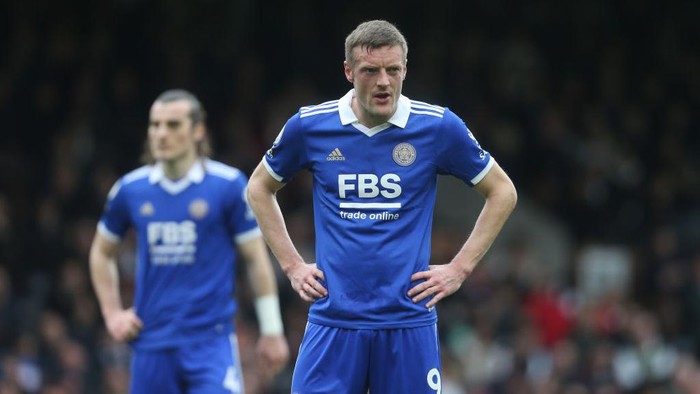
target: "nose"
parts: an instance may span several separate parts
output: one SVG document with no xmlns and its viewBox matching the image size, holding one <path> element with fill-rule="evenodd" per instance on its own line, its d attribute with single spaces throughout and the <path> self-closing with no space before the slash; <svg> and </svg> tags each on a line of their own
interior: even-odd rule
<svg viewBox="0 0 700 394">
<path fill-rule="evenodd" d="M 385 69 L 381 69 L 378 76 L 377 81 L 377 85 L 382 86 L 387 86 L 390 84 L 389 80 L 389 76 Z"/>
<path fill-rule="evenodd" d="M 165 125 L 161 124 L 156 124 L 158 125 L 153 125 L 152 128 L 151 132 L 154 138 L 162 138 L 166 135 L 167 131 Z"/>
</svg>

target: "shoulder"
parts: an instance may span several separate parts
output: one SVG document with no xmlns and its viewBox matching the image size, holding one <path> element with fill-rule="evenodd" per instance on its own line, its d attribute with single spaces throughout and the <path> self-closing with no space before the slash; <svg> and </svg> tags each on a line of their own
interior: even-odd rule
<svg viewBox="0 0 700 394">
<path fill-rule="evenodd" d="M 114 184 L 114 187 L 119 188 L 124 188 L 135 187 L 144 183 L 148 184 L 148 178 L 153 170 L 153 166 L 149 165 L 146 165 L 126 173 Z"/>
<path fill-rule="evenodd" d="M 465 122 L 448 108 L 438 105 L 432 104 L 425 102 L 406 98 L 406 102 L 410 110 L 410 122 L 418 123 L 423 126 L 431 126 L 438 127 L 441 129 L 463 129 Z"/>
<path fill-rule="evenodd" d="M 422 101 L 407 99 L 410 109 L 411 114 L 421 116 L 434 117 L 440 119 L 444 117 L 447 110 L 446 108 L 441 106 L 427 103 Z"/>
<path fill-rule="evenodd" d="M 312 130 L 319 127 L 323 129 L 340 125 L 340 117 L 339 115 L 341 111 L 340 100 L 331 100 L 320 104 L 305 106 L 301 107 L 296 115 L 292 117 L 288 123 L 289 128 L 299 127 L 306 130 Z"/>
<path fill-rule="evenodd" d="M 336 113 L 339 109 L 339 100 L 333 100 L 327 101 L 319 104 L 300 107 L 298 114 L 300 118 L 312 117 L 324 114 Z"/>
<path fill-rule="evenodd" d="M 278 143 L 283 134 L 297 136 L 303 135 L 313 130 L 335 128 L 341 126 L 339 113 L 340 111 L 339 100 L 332 100 L 319 104 L 304 106 L 300 107 L 298 112 L 289 118 L 282 129 L 276 140 Z"/>
<path fill-rule="evenodd" d="M 145 182 L 148 183 L 148 179 L 153 167 L 149 165 L 146 165 L 129 172 L 124 175 L 115 182 L 108 194 L 108 199 L 113 199 L 120 191 L 134 187 Z"/>
<path fill-rule="evenodd" d="M 151 173 L 153 166 L 149 165 L 146 165 L 131 171 L 127 173 L 122 177 L 120 181 L 122 185 L 126 185 L 136 183 L 143 180 L 147 180 Z"/>
<path fill-rule="evenodd" d="M 204 164 L 205 168 L 206 174 L 219 179 L 226 181 L 233 181 L 238 180 L 243 178 L 243 174 L 242 171 L 234 167 L 215 160 L 207 159 Z"/>
</svg>

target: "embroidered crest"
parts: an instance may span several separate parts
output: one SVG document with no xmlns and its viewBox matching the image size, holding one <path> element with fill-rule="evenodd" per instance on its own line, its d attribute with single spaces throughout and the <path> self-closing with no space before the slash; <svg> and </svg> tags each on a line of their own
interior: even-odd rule
<svg viewBox="0 0 700 394">
<path fill-rule="evenodd" d="M 189 206 L 189 213 L 192 218 L 196 219 L 200 219 L 206 216 L 209 210 L 208 204 L 206 200 L 200 198 L 192 201 Z"/>
<path fill-rule="evenodd" d="M 393 150 L 393 158 L 396 163 L 401 166 L 407 166 L 412 165 L 416 158 L 416 150 L 411 144 L 403 142 L 405 143 L 398 143 Z"/>
<path fill-rule="evenodd" d="M 155 210 L 153 205 L 150 201 L 146 201 L 140 208 L 139 211 L 140 215 L 145 217 L 147 216 L 151 216 L 154 214 Z"/>
</svg>

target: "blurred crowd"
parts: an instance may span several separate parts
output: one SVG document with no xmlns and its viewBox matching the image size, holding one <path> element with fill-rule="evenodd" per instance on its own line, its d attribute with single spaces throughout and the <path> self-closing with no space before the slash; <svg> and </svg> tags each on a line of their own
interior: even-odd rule
<svg viewBox="0 0 700 394">
<path fill-rule="evenodd" d="M 178 86 L 195 92 L 207 107 L 215 158 L 250 173 L 287 118 L 300 106 L 338 98 L 350 88 L 342 76 L 343 38 L 361 19 L 385 18 L 397 24 L 409 40 L 407 97 L 449 107 L 463 117 L 484 148 L 488 149 L 515 181 L 522 202 L 516 211 L 529 219 L 509 222 L 505 241 L 498 243 L 456 294 L 438 304 L 443 363 L 442 394 L 628 394 L 700 394 L 700 91 L 700 3 L 689 1 L 643 2 L 608 1 L 562 2 L 539 0 L 526 2 L 434 0 L 430 5 L 401 2 L 331 4 L 322 1 L 268 2 L 208 0 L 204 2 L 117 0 L 103 2 L 38 0 L 0 3 L 0 216 L 0 394 L 126 393 L 130 350 L 107 336 L 89 279 L 87 253 L 108 190 L 120 174 L 139 166 L 150 104 L 160 91 Z M 245 281 L 239 281 L 240 311 L 236 317 L 247 388 L 250 393 L 288 393 L 292 365 L 273 382 L 262 380 L 255 369 L 256 320 Z M 306 256 L 314 260 L 309 177 L 302 175 L 279 193 L 293 239 Z M 279 283 L 286 330 L 294 356 L 303 333 L 307 308 L 280 274 Z M 471 228 L 436 219 L 432 262 L 448 262 Z M 127 241 L 119 263 L 126 304 L 133 289 L 133 240 Z M 553 221 L 560 230 L 557 237 L 542 235 L 534 242 L 534 226 Z M 563 250 L 557 257 L 557 270 L 550 269 L 552 250 Z"/>
</svg>

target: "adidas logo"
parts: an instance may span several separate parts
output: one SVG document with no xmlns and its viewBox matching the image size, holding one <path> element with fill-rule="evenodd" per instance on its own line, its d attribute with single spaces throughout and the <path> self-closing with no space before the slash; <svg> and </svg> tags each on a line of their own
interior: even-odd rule
<svg viewBox="0 0 700 394">
<path fill-rule="evenodd" d="M 345 160 L 345 158 L 342 154 L 340 150 L 337 148 L 333 149 L 327 157 L 328 162 L 329 161 L 341 161 Z"/>
</svg>

